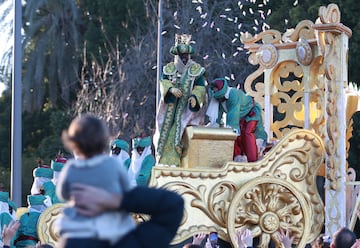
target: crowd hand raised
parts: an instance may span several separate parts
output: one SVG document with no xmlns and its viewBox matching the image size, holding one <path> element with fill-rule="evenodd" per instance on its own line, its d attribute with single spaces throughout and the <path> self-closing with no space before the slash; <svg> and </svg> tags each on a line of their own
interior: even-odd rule
<svg viewBox="0 0 360 248">
<path fill-rule="evenodd" d="M 8 225 L 4 225 L 3 228 L 2 235 L 3 245 L 11 246 L 10 245 L 10 243 L 13 237 L 20 226 L 20 222 L 16 221 L 11 221 Z"/>
<path fill-rule="evenodd" d="M 285 234 L 284 232 L 281 228 L 280 231 L 280 233 L 279 238 L 283 246 L 281 247 L 286 248 L 291 248 L 295 237 L 290 237 L 290 234 L 288 230 L 286 230 Z"/>
<path fill-rule="evenodd" d="M 172 88 L 169 89 L 170 93 L 174 95 L 176 98 L 180 98 L 182 95 L 182 93 L 180 89 L 172 87 Z"/>
<path fill-rule="evenodd" d="M 205 247 L 203 248 L 213 248 L 211 243 L 208 237 L 207 240 L 205 244 Z"/>
<path fill-rule="evenodd" d="M 118 209 L 121 203 L 122 196 L 110 193 L 102 189 L 87 185 L 76 183 L 71 187 L 71 199 L 70 203 L 75 207 L 78 213 L 85 216 L 95 216 L 106 211 Z"/>
<path fill-rule="evenodd" d="M 238 245 L 239 248 L 253 247 L 253 236 L 252 232 L 248 229 L 244 229 L 246 230 L 238 230 L 236 234 Z"/>
<path fill-rule="evenodd" d="M 196 100 L 195 97 L 191 96 L 189 99 L 189 103 L 192 108 L 195 108 L 196 104 Z"/>
<path fill-rule="evenodd" d="M 352 244 L 351 248 L 360 248 L 360 239 L 357 239 L 353 245 Z"/>
<path fill-rule="evenodd" d="M 202 241 L 206 238 L 206 233 L 202 232 L 198 234 L 195 234 L 193 237 L 192 245 L 193 244 L 198 245 L 201 245 Z"/>
</svg>

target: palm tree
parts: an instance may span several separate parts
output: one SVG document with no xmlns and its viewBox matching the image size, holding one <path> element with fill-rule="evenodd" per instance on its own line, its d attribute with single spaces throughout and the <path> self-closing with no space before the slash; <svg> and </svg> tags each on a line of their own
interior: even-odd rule
<svg viewBox="0 0 360 248">
<path fill-rule="evenodd" d="M 2 30 L 2 34 L 0 40 L 0 83 L 4 83 L 6 86 L 10 86 L 11 65 L 12 51 L 12 42 L 13 10 L 13 1 L 9 0 L 0 0 L 0 12 L 3 13 L 0 17 L 0 30 Z"/>
<path fill-rule="evenodd" d="M 24 7 L 23 21 L 23 27 L 25 36 L 24 41 L 24 54 L 23 95 L 24 111 L 34 111 L 42 108 L 45 102 L 53 107 L 64 107 L 69 106 L 72 94 L 76 88 L 78 79 L 79 51 L 81 25 L 77 7 L 74 0 L 27 0 Z"/>
</svg>

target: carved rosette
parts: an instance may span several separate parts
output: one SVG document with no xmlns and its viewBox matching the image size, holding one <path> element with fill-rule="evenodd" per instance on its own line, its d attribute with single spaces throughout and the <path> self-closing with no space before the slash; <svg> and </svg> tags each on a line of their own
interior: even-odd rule
<svg viewBox="0 0 360 248">
<path fill-rule="evenodd" d="M 299 62 L 304 65 L 309 65 L 312 61 L 313 57 L 312 55 L 312 51 L 311 47 L 307 41 L 308 40 L 302 39 L 300 39 L 296 47 L 296 55 Z"/>
<path fill-rule="evenodd" d="M 233 244 L 236 244 L 236 233 L 238 230 L 249 229 L 253 232 L 253 237 L 259 237 L 259 247 L 268 247 L 271 239 L 275 242 L 278 248 L 281 246 L 280 235 L 280 229 L 285 230 L 289 230 L 291 234 L 295 237 L 294 243 L 300 247 L 304 247 L 307 241 L 305 238 L 309 234 L 311 225 L 310 221 L 310 208 L 301 191 L 286 181 L 277 178 L 269 177 L 260 177 L 250 181 L 241 187 L 234 197 L 229 209 L 228 222 L 228 233 Z"/>
<path fill-rule="evenodd" d="M 278 59 L 278 52 L 274 45 L 270 44 L 263 44 L 258 50 L 257 55 L 259 63 L 265 68 L 268 69 L 272 68 L 277 63 Z"/>
</svg>

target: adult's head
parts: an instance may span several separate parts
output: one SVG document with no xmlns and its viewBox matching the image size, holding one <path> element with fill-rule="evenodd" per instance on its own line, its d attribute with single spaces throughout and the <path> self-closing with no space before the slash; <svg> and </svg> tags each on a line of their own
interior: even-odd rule
<svg viewBox="0 0 360 248">
<path fill-rule="evenodd" d="M 191 39 L 191 35 L 185 34 L 175 34 L 175 42 L 174 46 L 171 47 L 170 52 L 171 54 L 175 56 L 179 56 L 180 59 L 184 65 L 186 65 L 190 58 L 191 54 L 195 53 L 194 52 L 194 48 L 193 48 L 190 43 Z"/>
<path fill-rule="evenodd" d="M 151 146 L 151 138 L 150 136 L 140 135 L 140 136 L 133 139 L 132 142 L 132 148 L 136 150 L 140 156 L 143 153 L 144 149 Z"/>
<path fill-rule="evenodd" d="M 213 95 L 214 98 L 219 100 L 223 99 L 228 89 L 228 83 L 226 79 L 224 78 L 215 78 L 211 83 L 210 85 Z"/>
<path fill-rule="evenodd" d="M 333 236 L 333 237 L 332 241 L 330 245 L 331 248 L 351 248 L 351 246 L 355 243 L 356 239 L 356 236 L 352 231 L 345 227 L 341 227 Z"/>
<path fill-rule="evenodd" d="M 120 151 L 125 151 L 127 154 L 129 151 L 129 145 L 125 140 L 119 139 L 115 139 L 111 144 L 111 155 L 117 156 L 122 152 Z"/>
</svg>

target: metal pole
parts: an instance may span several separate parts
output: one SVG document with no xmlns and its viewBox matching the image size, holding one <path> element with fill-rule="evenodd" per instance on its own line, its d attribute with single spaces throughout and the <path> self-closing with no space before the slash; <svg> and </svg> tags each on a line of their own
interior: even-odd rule
<svg viewBox="0 0 360 248">
<path fill-rule="evenodd" d="M 158 5 L 158 28 L 157 47 L 157 73 L 156 92 L 156 114 L 158 111 L 158 107 L 160 99 L 160 87 L 159 83 L 161 78 L 162 68 L 162 23 L 163 23 L 162 16 L 162 0 L 159 0 Z"/>
<path fill-rule="evenodd" d="M 21 44 L 22 8 L 21 0 L 13 0 L 14 10 L 13 33 L 14 31 L 13 57 L 12 82 L 12 122 L 11 135 L 12 139 L 11 146 L 11 198 L 18 206 L 22 206 L 21 196 L 22 194 L 22 125 L 22 118 L 21 114 L 22 110 L 21 87 L 21 78 L 22 56 L 21 52 L 22 48 Z"/>
</svg>

